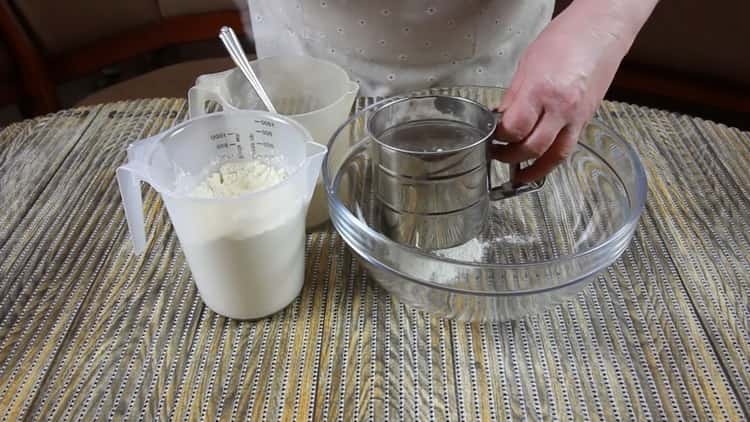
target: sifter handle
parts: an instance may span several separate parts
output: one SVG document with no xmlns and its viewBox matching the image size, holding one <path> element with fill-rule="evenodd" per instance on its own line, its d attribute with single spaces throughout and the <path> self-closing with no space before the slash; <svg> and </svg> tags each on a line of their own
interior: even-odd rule
<svg viewBox="0 0 750 422">
<path fill-rule="evenodd" d="M 546 176 L 540 179 L 531 183 L 525 184 L 518 184 L 514 181 L 515 175 L 520 169 L 520 164 L 516 163 L 517 164 L 509 164 L 510 168 L 510 180 L 498 186 L 492 186 L 492 183 L 490 179 L 490 200 L 494 201 L 506 199 L 523 194 L 536 191 L 542 188 L 546 180 Z M 491 178 L 491 172 L 488 172 L 488 177 Z"/>
<path fill-rule="evenodd" d="M 529 184 L 520 184 L 516 182 L 517 174 L 521 169 L 521 163 L 508 163 L 510 180 L 498 186 L 493 186 L 491 175 L 491 163 L 492 159 L 488 160 L 488 182 L 490 189 L 490 200 L 494 201 L 506 199 L 523 194 L 533 192 L 542 188 L 546 180 L 546 176 Z M 493 112 L 498 123 L 501 118 L 503 113 L 497 112 Z"/>
</svg>

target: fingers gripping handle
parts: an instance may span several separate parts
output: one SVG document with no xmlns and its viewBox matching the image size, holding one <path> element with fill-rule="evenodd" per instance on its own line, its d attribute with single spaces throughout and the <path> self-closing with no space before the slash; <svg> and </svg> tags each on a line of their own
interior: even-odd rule
<svg viewBox="0 0 750 422">
<path fill-rule="evenodd" d="M 129 232 L 131 236 L 135 253 L 139 255 L 145 251 L 146 243 L 145 226 L 140 181 L 135 172 L 126 165 L 118 168 L 116 173 L 119 187 L 125 211 Z"/>
<path fill-rule="evenodd" d="M 505 199 L 519 195 L 536 191 L 542 188 L 545 182 L 546 178 L 542 178 L 531 183 L 523 184 L 517 182 L 517 175 L 521 169 L 521 163 L 509 163 L 509 178 L 510 180 L 498 186 L 493 186 L 491 178 L 492 171 L 488 172 L 490 191 L 490 200 L 495 201 Z M 498 123 L 498 125 L 502 117 L 502 112 L 493 112 Z M 490 169 L 492 160 L 489 160 L 488 166 Z"/>
</svg>

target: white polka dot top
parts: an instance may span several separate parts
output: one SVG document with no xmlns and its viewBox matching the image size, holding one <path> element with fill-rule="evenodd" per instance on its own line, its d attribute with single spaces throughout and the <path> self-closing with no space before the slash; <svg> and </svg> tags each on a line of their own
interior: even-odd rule
<svg viewBox="0 0 750 422">
<path fill-rule="evenodd" d="M 555 0 L 248 0 L 254 40 L 259 57 L 300 54 L 313 56 L 337 63 L 349 72 L 353 80 L 359 81 L 362 95 L 386 96 L 426 87 L 460 85 L 508 86 L 523 49 L 537 36 L 550 19 Z"/>
</svg>

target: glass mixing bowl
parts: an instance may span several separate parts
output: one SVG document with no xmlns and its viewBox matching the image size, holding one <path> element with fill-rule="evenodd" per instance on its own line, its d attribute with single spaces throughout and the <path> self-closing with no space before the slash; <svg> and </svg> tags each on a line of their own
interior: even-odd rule
<svg viewBox="0 0 750 422">
<path fill-rule="evenodd" d="M 446 250 L 429 251 L 413 248 L 394 242 L 380 232 L 380 206 L 374 195 L 372 156 L 373 141 L 366 132 L 366 121 L 380 103 L 364 108 L 351 117 L 332 137 L 323 167 L 323 174 L 332 222 L 339 233 L 379 284 L 402 302 L 434 314 L 459 320 L 490 321 L 514 319 L 538 312 L 577 293 L 620 256 L 628 246 L 644 207 L 647 194 L 646 177 L 638 156 L 628 143 L 598 120 L 592 120 L 582 133 L 577 147 L 568 159 L 550 174 L 544 187 L 539 191 L 496 202 L 490 208 L 490 217 L 479 235 L 465 244 Z M 497 101 L 476 89 L 438 92 L 448 95 L 462 95 L 490 105 Z M 507 165 L 493 163 L 491 171 L 496 180 L 507 180 Z"/>
</svg>

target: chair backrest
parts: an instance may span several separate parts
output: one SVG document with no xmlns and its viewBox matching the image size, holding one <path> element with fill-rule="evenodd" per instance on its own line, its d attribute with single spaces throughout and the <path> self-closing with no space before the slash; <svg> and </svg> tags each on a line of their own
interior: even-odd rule
<svg viewBox="0 0 750 422">
<path fill-rule="evenodd" d="M 46 0 L 40 1 L 0 0 L 0 26 L 7 40 L 14 46 L 13 52 L 22 70 L 23 84 L 29 95 L 34 115 L 58 110 L 59 102 L 56 93 L 56 84 L 86 76 L 110 65 L 170 46 L 216 38 L 220 27 L 224 25 L 232 26 L 238 33 L 244 33 L 241 17 L 232 0 L 139 0 L 117 1 L 85 0 Z"/>
</svg>

